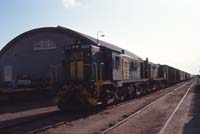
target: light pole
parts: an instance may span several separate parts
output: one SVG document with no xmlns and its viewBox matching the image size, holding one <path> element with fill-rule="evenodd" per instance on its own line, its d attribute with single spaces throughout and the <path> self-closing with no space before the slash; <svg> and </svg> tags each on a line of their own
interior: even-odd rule
<svg viewBox="0 0 200 134">
<path fill-rule="evenodd" d="M 105 37 L 104 33 L 102 31 L 98 31 L 97 34 L 97 45 L 99 45 L 99 34 L 101 37 Z"/>
<path fill-rule="evenodd" d="M 199 81 L 200 75 L 198 75 L 198 87 L 199 85 Z M 199 72 L 200 74 L 200 69 Z"/>
</svg>

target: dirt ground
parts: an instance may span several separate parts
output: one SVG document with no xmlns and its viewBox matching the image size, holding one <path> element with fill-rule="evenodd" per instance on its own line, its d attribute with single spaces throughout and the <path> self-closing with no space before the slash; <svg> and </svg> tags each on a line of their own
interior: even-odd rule
<svg viewBox="0 0 200 134">
<path fill-rule="evenodd" d="M 91 115 L 85 118 L 81 118 L 79 119 L 54 128 L 52 128 L 40 133 L 58 133 L 77 134 L 95 134 L 100 133 L 107 128 L 111 126 L 130 115 L 135 112 L 154 101 L 169 92 L 176 88 L 177 86 L 176 87 L 172 87 L 168 89 L 162 90 L 148 96 L 143 97 L 132 102 L 128 103 L 109 109 L 107 109 L 103 111 L 93 115 Z M 120 133 L 124 133 L 123 129 Z"/>
<path fill-rule="evenodd" d="M 138 134 L 199 134 L 200 132 L 200 120 L 199 115 L 200 107 L 200 89 L 192 88 L 189 93 L 184 100 L 177 111 L 168 124 L 166 128 L 162 133 L 161 130 L 180 101 L 189 87 L 189 85 L 177 91 L 162 101 L 155 105 L 154 105 L 150 108 L 139 115 L 135 117 L 132 118 L 122 125 L 116 128 L 109 132 L 109 134 L 133 134 L 131 133 Z"/>
<path fill-rule="evenodd" d="M 38 134 L 99 134 L 108 128 L 112 126 L 139 110 L 170 92 L 172 93 L 157 103 L 146 109 L 142 112 L 133 117 L 123 124 L 119 126 L 108 133 L 115 134 L 117 133 L 122 134 L 154 134 L 158 133 L 165 123 L 191 84 L 191 83 L 186 82 L 164 89 L 158 91 L 153 93 L 136 99 L 131 101 L 116 105 L 110 107 L 106 109 L 94 111 L 93 113 L 81 115 L 77 115 L 62 113 L 39 121 L 35 121 L 18 126 L 14 127 L 5 130 L 0 130 L 0 132 L 7 133 L 31 133 L 35 132 Z M 191 134 L 191 132 L 199 132 L 200 125 L 199 118 L 199 109 L 197 108 L 200 104 L 200 89 L 192 89 L 175 115 L 172 119 L 172 123 L 169 123 L 165 131 L 166 134 Z M 182 88 L 176 88 L 180 86 Z"/>
</svg>

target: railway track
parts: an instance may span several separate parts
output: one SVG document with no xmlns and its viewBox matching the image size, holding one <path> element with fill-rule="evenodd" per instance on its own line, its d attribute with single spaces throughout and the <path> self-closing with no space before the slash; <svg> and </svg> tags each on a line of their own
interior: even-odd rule
<svg viewBox="0 0 200 134">
<path fill-rule="evenodd" d="M 133 114 L 135 115 L 140 113 L 138 112 L 140 112 L 146 109 L 158 101 L 162 99 L 173 92 L 174 91 L 175 91 L 183 87 L 189 83 L 186 83 L 184 84 L 180 86 L 179 86 L 168 93 L 164 96 L 160 98 L 148 105 L 138 111 Z M 64 122 L 54 125 L 51 125 L 46 127 L 32 132 L 33 133 L 38 133 L 45 132 L 45 130 L 48 130 L 50 128 L 56 128 L 54 127 L 61 125 L 66 124 L 70 125 L 68 124 L 70 123 Z M 129 103 L 131 103 L 139 99 L 139 98 L 125 102 L 117 104 L 113 106 L 108 107 L 107 109 L 111 109 L 116 107 L 119 106 Z M 123 120 L 118 123 L 112 127 L 109 128 L 102 132 L 102 133 L 106 133 L 113 129 L 115 127 L 119 125 L 125 121 L 126 120 L 128 120 L 126 119 L 124 120 Z M 167 89 L 172 87 L 170 87 L 169 87 L 164 90 L 169 90 Z M 127 118 L 132 118 L 130 117 L 129 117 Z M 150 93 L 149 95 L 151 95 Z"/>
<path fill-rule="evenodd" d="M 64 121 L 53 125 L 50 125 L 38 130 L 32 131 L 31 134 L 39 133 L 44 131 L 50 128 L 54 128 L 60 125 L 66 124 L 70 124 L 68 122 Z M 105 109 L 109 110 L 107 109 L 112 109 L 116 107 L 121 106 L 125 104 L 131 103 L 136 101 L 137 100 L 142 98 L 143 97 L 145 96 L 141 96 L 139 97 L 138 97 L 134 99 L 127 101 L 115 104 L 110 106 Z M 182 85 L 177 88 L 174 89 L 176 90 L 186 85 L 188 83 L 184 83 L 186 84 Z M 168 87 L 162 90 L 167 90 L 172 87 Z M 148 95 L 144 95 L 147 97 L 153 94 L 146 94 Z M 98 111 L 97 109 L 97 112 L 100 112 L 100 110 L 103 110 L 101 109 Z M 177 85 L 179 85 L 178 83 Z"/>
<path fill-rule="evenodd" d="M 0 125 L 0 129 L 11 128 L 17 126 L 23 126 L 23 124 L 30 123 L 32 123 L 34 121 L 39 121 L 43 119 L 46 119 L 50 117 L 59 115 L 61 113 L 58 111 L 53 111 L 55 112 L 45 113 L 47 114 L 42 114 L 38 116 L 36 116 L 27 120 L 20 120 L 10 123 L 2 125 Z M 122 120 L 116 124 L 114 126 L 110 127 L 102 132 L 103 134 L 107 133 L 113 129 L 119 126 L 128 120 L 132 117 L 136 115 L 153 105 L 161 100 L 167 96 L 173 93 L 173 92 L 186 85 L 187 83 L 184 84 L 176 88 L 165 95 L 149 104 L 137 111 L 132 114 L 123 120 Z M 63 121 L 52 125 L 49 125 L 40 129 L 35 130 L 31 132 L 29 132 L 33 134 L 42 132 L 50 128 L 54 127 L 54 128 L 61 125 L 66 124 L 69 122 L 67 121 Z M 119 106 L 129 103 L 133 102 L 140 98 L 141 97 L 125 102 L 121 103 L 108 107 L 107 109 L 111 109 L 116 107 Z M 171 87 L 169 87 L 164 90 L 166 90 Z M 150 93 L 149 95 L 151 95 Z"/>
<path fill-rule="evenodd" d="M 177 111 L 180 107 L 186 97 L 193 86 L 194 86 L 195 82 L 196 81 L 194 81 L 187 90 L 186 92 L 176 107 L 168 119 L 165 123 L 165 124 L 160 131 L 159 134 L 164 134 L 165 131 L 167 127 L 176 113 Z"/>
<path fill-rule="evenodd" d="M 177 90 L 185 86 L 187 83 L 184 84 L 178 87 L 172 91 L 161 97 L 147 105 L 135 112 L 130 115 L 117 123 L 114 125 L 110 127 L 109 127 L 103 131 L 102 130 L 102 134 L 106 134 L 113 130 L 114 129 L 120 126 L 126 122 L 133 117 L 139 114 L 152 106 L 158 103 L 165 98 L 176 91 Z M 165 130 L 167 126 L 178 109 L 189 92 L 190 90 L 193 86 L 195 82 L 195 80 L 194 80 L 184 95 L 171 115 L 163 127 L 160 131 L 159 134 L 163 134 L 163 133 Z"/>
<path fill-rule="evenodd" d="M 22 125 L 26 123 L 32 123 L 30 122 L 34 121 L 50 117 L 50 116 L 54 116 L 60 113 L 60 111 L 55 108 L 55 110 L 53 107 L 53 111 L 51 108 L 49 111 L 48 113 L 48 111 L 39 113 L 39 114 L 29 116 L 31 117 L 26 116 L 21 118 L 12 119 L 0 122 L 0 130 L 3 129 L 4 129 L 17 126 L 20 125 Z M 28 112 L 33 112 L 35 111 L 31 111 L 31 110 Z"/>
</svg>

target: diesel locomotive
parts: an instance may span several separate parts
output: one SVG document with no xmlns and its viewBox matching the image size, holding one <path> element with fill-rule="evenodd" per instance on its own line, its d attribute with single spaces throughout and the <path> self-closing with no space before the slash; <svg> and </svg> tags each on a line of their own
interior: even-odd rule
<svg viewBox="0 0 200 134">
<path fill-rule="evenodd" d="M 63 110 L 72 110 L 89 109 L 96 106 L 100 104 L 107 106 L 112 104 L 118 101 L 122 101 L 133 98 L 136 96 L 162 88 L 168 85 L 176 83 L 190 78 L 190 74 L 187 73 L 166 65 L 155 64 L 151 62 L 149 62 L 148 58 L 144 60 L 134 54 L 122 49 L 118 51 L 106 46 L 100 44 L 94 45 L 95 44 L 79 43 L 78 42 L 75 44 L 66 46 L 65 51 L 66 59 L 63 64 L 64 68 L 65 78 L 65 84 L 59 92 L 56 98 L 57 103 L 59 108 Z"/>
</svg>

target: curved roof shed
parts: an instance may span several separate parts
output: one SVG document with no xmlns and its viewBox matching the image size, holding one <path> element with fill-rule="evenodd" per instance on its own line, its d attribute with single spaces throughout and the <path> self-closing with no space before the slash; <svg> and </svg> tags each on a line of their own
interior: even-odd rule
<svg viewBox="0 0 200 134">
<path fill-rule="evenodd" d="M 64 27 L 59 26 L 57 27 L 47 27 L 35 29 L 26 32 L 21 34 L 9 42 L 0 52 L 0 85 L 4 82 L 10 82 L 17 79 L 23 79 L 23 77 L 31 77 L 32 80 L 39 81 L 47 81 L 49 78 L 49 70 L 50 70 L 49 66 L 52 65 L 56 66 L 56 70 L 52 70 L 59 76 L 56 76 L 59 81 L 63 81 L 63 67 L 62 62 L 65 58 L 64 49 L 66 45 L 70 45 L 77 41 L 86 42 L 90 44 L 97 45 L 97 39 L 87 35 Z M 99 40 L 100 45 L 102 46 L 121 53 L 123 49 L 112 44 Z M 125 50 L 124 54 L 135 58 L 140 59 L 138 56 Z M 37 48 L 42 44 L 46 47 Z"/>
<path fill-rule="evenodd" d="M 38 32 L 45 31 L 59 32 L 63 33 L 70 34 L 75 37 L 79 37 L 80 39 L 84 39 L 89 41 L 95 44 L 96 46 L 97 44 L 97 39 L 88 35 L 72 30 L 64 27 L 58 26 L 56 27 L 47 27 L 35 29 L 28 31 L 18 36 L 12 40 L 6 45 L 2 49 L 0 52 L 0 56 L 10 47 L 14 44 L 19 40 L 23 38 L 25 38 L 31 34 Z M 103 41 L 99 40 L 100 45 L 101 45 L 107 48 L 120 52 L 122 52 L 124 49 L 110 43 Z M 140 57 L 139 57 L 133 53 L 126 50 L 125 50 L 125 54 L 132 57 L 140 59 Z"/>
</svg>

